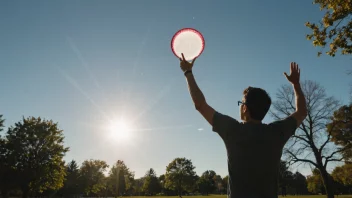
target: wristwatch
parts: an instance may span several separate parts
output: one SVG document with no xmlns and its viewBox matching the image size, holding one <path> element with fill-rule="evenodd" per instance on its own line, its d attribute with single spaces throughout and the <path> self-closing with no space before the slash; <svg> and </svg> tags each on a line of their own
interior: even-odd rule
<svg viewBox="0 0 352 198">
<path fill-rule="evenodd" d="M 192 70 L 188 70 L 184 72 L 184 74 L 186 77 L 188 73 L 192 73 Z"/>
</svg>

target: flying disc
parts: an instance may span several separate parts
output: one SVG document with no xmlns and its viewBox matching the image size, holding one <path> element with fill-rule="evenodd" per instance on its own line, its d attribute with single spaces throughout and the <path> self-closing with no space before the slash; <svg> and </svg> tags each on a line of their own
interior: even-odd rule
<svg viewBox="0 0 352 198">
<path fill-rule="evenodd" d="M 204 49 L 205 45 L 205 43 L 204 38 L 200 32 L 195 29 L 191 28 L 184 28 L 176 32 L 171 41 L 171 47 L 172 51 L 178 58 L 182 58 L 181 52 L 182 53 L 183 53 L 185 57 L 186 60 L 192 60 L 197 57 L 200 56 Z"/>
</svg>

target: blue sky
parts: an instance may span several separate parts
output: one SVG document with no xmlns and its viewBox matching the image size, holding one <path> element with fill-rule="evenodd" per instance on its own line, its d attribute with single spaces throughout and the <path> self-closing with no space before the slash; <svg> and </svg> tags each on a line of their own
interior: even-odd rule
<svg viewBox="0 0 352 198">
<path fill-rule="evenodd" d="M 320 58 L 316 57 L 317 49 L 304 37 L 310 30 L 303 25 L 307 21 L 317 21 L 322 15 L 317 6 L 308 1 L 256 1 L 252 0 L 232 1 L 141 1 L 86 1 L 0 1 L 0 91 L 0 112 L 6 119 L 6 126 L 10 126 L 25 116 L 40 116 L 58 122 L 66 137 L 65 144 L 71 148 L 64 160 L 74 159 L 80 163 L 87 159 L 96 159 L 105 160 L 110 165 L 118 159 L 125 161 L 128 167 L 140 178 L 152 166 L 158 175 L 164 173 L 169 162 L 176 157 L 191 158 L 198 174 L 208 169 L 214 170 L 224 177 L 227 173 L 226 155 L 224 144 L 218 135 L 211 132 L 211 128 L 195 110 L 188 93 L 184 77 L 179 68 L 179 62 L 171 52 L 170 41 L 174 33 L 181 28 L 190 27 L 198 29 L 205 38 L 206 46 L 204 52 L 195 63 L 194 74 L 209 103 L 217 110 L 238 119 L 238 108 L 236 102 L 241 99 L 243 89 L 249 86 L 265 88 L 274 99 L 276 90 L 283 84 L 287 83 L 282 73 L 289 70 L 289 63 L 294 60 L 300 64 L 303 79 L 315 80 L 326 88 L 328 94 L 333 96 L 345 103 L 349 102 L 349 91 L 350 79 L 345 72 L 350 69 L 351 61 L 350 57 L 338 56 L 334 58 L 324 56 Z M 106 129 L 109 119 L 121 118 L 129 122 L 134 122 L 130 138 L 122 140 L 110 137 Z M 301 166 L 302 173 L 308 174 L 310 169 Z M 272 119 L 269 116 L 264 121 L 269 123 Z"/>
</svg>

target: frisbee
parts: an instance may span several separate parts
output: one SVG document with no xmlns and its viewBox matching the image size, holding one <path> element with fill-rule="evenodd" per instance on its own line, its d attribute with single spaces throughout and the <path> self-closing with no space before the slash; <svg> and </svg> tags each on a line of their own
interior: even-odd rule
<svg viewBox="0 0 352 198">
<path fill-rule="evenodd" d="M 192 60 L 197 57 L 200 56 L 204 49 L 205 45 L 205 43 L 204 38 L 200 32 L 195 29 L 191 28 L 184 28 L 176 32 L 171 41 L 171 47 L 172 51 L 176 57 L 181 58 L 182 58 L 181 52 L 182 53 L 183 53 L 185 57 L 186 60 Z"/>
</svg>

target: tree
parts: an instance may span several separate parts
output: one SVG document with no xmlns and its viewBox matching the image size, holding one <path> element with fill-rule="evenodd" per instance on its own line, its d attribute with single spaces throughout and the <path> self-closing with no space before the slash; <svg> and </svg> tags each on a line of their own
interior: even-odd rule
<svg viewBox="0 0 352 198">
<path fill-rule="evenodd" d="M 136 196 L 141 196 L 142 190 L 144 183 L 144 177 L 137 179 L 134 180 L 133 185 L 133 195 Z"/>
<path fill-rule="evenodd" d="M 279 187 L 286 187 L 290 184 L 292 183 L 293 179 L 293 173 L 287 168 L 289 168 L 288 164 L 284 161 L 281 160 L 279 166 L 278 183 Z"/>
<path fill-rule="evenodd" d="M 105 188 L 105 178 L 104 173 L 108 166 L 105 161 L 98 160 L 94 160 L 90 159 L 92 160 L 87 160 L 83 162 L 79 170 L 80 178 L 80 183 L 84 192 L 86 196 L 92 196 L 96 195 Z"/>
<path fill-rule="evenodd" d="M 213 179 L 214 179 L 216 189 L 216 193 L 221 194 L 225 193 L 223 192 L 224 188 L 223 181 L 222 177 L 219 175 L 215 175 Z"/>
<path fill-rule="evenodd" d="M 0 132 L 3 131 L 4 123 L 5 120 L 3 119 L 3 115 L 0 115 Z"/>
<path fill-rule="evenodd" d="M 332 97 L 327 96 L 324 88 L 317 83 L 310 81 L 304 81 L 301 85 L 307 102 L 307 107 L 308 115 L 299 128 L 286 145 L 284 149 L 284 153 L 287 158 L 287 161 L 291 164 L 299 162 L 300 163 L 306 163 L 318 169 L 323 179 L 323 182 L 328 198 L 332 198 L 334 193 L 333 186 L 333 181 L 327 170 L 327 166 L 329 162 L 334 162 L 343 160 L 340 155 L 341 149 L 340 147 L 334 145 L 331 139 L 331 130 L 327 129 L 326 125 L 333 113 L 339 106 L 339 102 Z M 281 87 L 276 95 L 277 99 L 273 104 L 274 110 L 270 112 L 276 120 L 280 120 L 292 114 L 295 110 L 294 98 L 295 98 L 293 89 L 289 86 L 285 85 Z"/>
<path fill-rule="evenodd" d="M 41 118 L 30 117 L 25 119 L 24 117 L 22 121 L 15 123 L 15 127 L 10 127 L 6 133 L 7 149 L 7 154 L 10 166 L 14 168 L 14 170 L 19 177 L 17 178 L 16 183 L 21 189 L 23 197 L 27 197 L 29 193 L 40 193 L 47 189 L 56 190 L 62 187 L 65 175 L 65 168 L 63 158 L 65 154 L 69 149 L 63 146 L 64 140 L 63 131 L 59 129 L 57 124 L 50 120 L 41 119 Z"/>
<path fill-rule="evenodd" d="M 312 30 L 312 33 L 307 35 L 306 38 L 313 41 L 314 46 L 324 47 L 329 44 L 330 49 L 325 53 L 331 56 L 335 56 L 336 52 L 340 49 L 342 54 L 352 54 L 352 17 L 351 19 L 352 11 L 352 0 L 314 0 L 313 3 L 320 5 L 320 10 L 326 11 L 324 16 L 318 25 L 317 23 L 306 22 L 306 26 Z M 318 51 L 318 56 L 322 55 L 322 51 Z"/>
<path fill-rule="evenodd" d="M 143 191 L 144 192 L 148 195 L 150 195 L 152 196 L 161 191 L 161 186 L 157 176 L 156 175 L 155 171 L 151 168 L 146 173 L 144 178 Z"/>
<path fill-rule="evenodd" d="M 113 166 L 110 171 L 109 173 L 108 184 L 110 189 L 115 196 L 122 195 L 129 191 L 133 191 L 133 187 L 134 173 L 132 173 L 122 160 L 118 160 Z"/>
<path fill-rule="evenodd" d="M 294 194 L 299 195 L 307 194 L 308 193 L 307 184 L 307 180 L 305 176 L 298 172 L 296 172 L 293 176 L 293 183 L 291 184 L 294 189 Z"/>
<path fill-rule="evenodd" d="M 333 176 L 334 180 L 339 182 L 347 186 L 352 186 L 352 163 L 347 163 L 342 166 L 336 167 L 335 168 L 332 173 L 332 178 Z"/>
<path fill-rule="evenodd" d="M 11 184 L 13 180 L 14 175 L 12 174 L 11 173 L 11 169 L 12 170 L 8 163 L 7 148 L 7 141 L 0 136 L 0 187 L 1 195 L 4 197 L 8 197 L 8 193 L 11 188 Z M 5 120 L 2 117 L 2 115 L 0 115 L 0 132 L 4 130 L 3 129 L 4 125 L 3 124 Z"/>
<path fill-rule="evenodd" d="M 80 177 L 79 170 L 78 166 L 75 160 L 73 160 L 67 164 L 66 167 L 66 177 L 64 183 L 63 188 L 60 189 L 59 194 L 63 195 L 66 197 L 77 195 L 81 192 L 81 186 L 79 186 L 80 181 Z"/>
<path fill-rule="evenodd" d="M 227 175 L 223 178 L 223 182 L 224 192 L 227 193 L 228 189 L 228 184 L 229 176 Z"/>
<path fill-rule="evenodd" d="M 340 151 L 342 154 L 345 160 L 352 160 L 352 104 L 348 105 L 350 106 L 345 105 L 341 107 L 336 111 L 334 113 L 329 124 L 327 126 L 328 130 L 331 131 L 331 140 L 336 144 L 342 147 Z"/>
<path fill-rule="evenodd" d="M 315 194 L 321 193 L 325 193 L 323 182 L 322 182 L 319 170 L 318 169 L 314 169 L 312 172 L 312 175 L 309 175 L 307 178 L 308 191 Z"/>
<path fill-rule="evenodd" d="M 208 195 L 216 190 L 215 180 L 216 175 L 215 171 L 209 170 L 207 170 L 202 174 L 197 183 L 198 183 L 198 187 L 201 194 L 202 193 L 204 195 Z"/>
<path fill-rule="evenodd" d="M 166 187 L 172 189 L 172 190 L 176 190 L 179 196 L 182 197 L 182 192 L 185 191 L 191 191 L 194 189 L 196 182 L 196 174 L 194 170 L 195 168 L 192 163 L 191 160 L 184 158 L 175 158 L 166 168 L 166 172 L 165 176 L 166 184 L 165 182 Z"/>
</svg>

